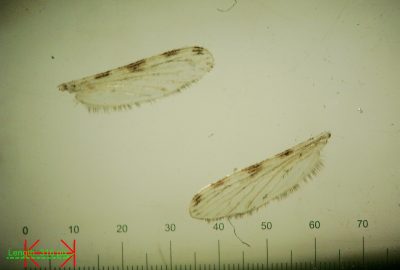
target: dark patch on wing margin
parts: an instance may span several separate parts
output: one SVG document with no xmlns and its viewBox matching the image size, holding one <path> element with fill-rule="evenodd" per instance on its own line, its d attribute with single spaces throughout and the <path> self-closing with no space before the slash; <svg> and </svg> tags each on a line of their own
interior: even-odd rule
<svg viewBox="0 0 400 270">
<path fill-rule="evenodd" d="M 128 70 L 132 72 L 141 71 L 142 69 L 141 67 L 146 64 L 146 59 L 141 59 L 143 60 L 140 60 L 136 62 L 129 64 L 125 66 Z"/>
<path fill-rule="evenodd" d="M 168 57 L 176 55 L 180 50 L 181 49 L 177 49 L 173 50 L 162 53 L 162 55 Z"/>
<path fill-rule="evenodd" d="M 255 164 L 243 169 L 245 171 L 249 174 L 251 175 L 249 176 L 254 176 L 256 174 L 260 171 L 261 171 L 262 167 L 262 164 L 261 163 L 257 163 Z"/>
<path fill-rule="evenodd" d="M 204 53 L 204 48 L 200 47 L 194 47 L 192 51 L 198 55 L 203 55 Z"/>
<path fill-rule="evenodd" d="M 203 197 L 199 194 L 196 194 L 193 198 L 194 206 L 196 206 L 201 202 L 202 198 Z"/>
<path fill-rule="evenodd" d="M 282 152 L 277 155 L 279 157 L 286 157 L 293 153 L 293 150 L 292 149 L 288 149 Z"/>
<path fill-rule="evenodd" d="M 225 177 L 221 179 L 216 182 L 211 184 L 212 189 L 213 188 L 216 188 L 224 184 L 225 182 L 226 177 Z"/>
<path fill-rule="evenodd" d="M 110 75 L 110 71 L 105 71 L 107 72 L 103 72 L 95 75 L 94 79 L 98 79 L 106 77 Z"/>
</svg>

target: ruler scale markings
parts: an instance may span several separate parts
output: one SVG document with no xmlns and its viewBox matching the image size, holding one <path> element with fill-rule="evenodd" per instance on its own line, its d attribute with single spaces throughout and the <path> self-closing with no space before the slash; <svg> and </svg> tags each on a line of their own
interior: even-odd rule
<svg viewBox="0 0 400 270">
<path fill-rule="evenodd" d="M 388 266 L 389 262 L 389 248 L 387 248 L 386 251 L 386 263 Z"/>
<path fill-rule="evenodd" d="M 267 270 L 269 269 L 269 261 L 268 246 L 268 237 L 266 240 L 266 262 Z"/>
<path fill-rule="evenodd" d="M 314 239 L 314 265 L 316 268 L 317 264 L 317 251 L 316 236 Z"/>
<path fill-rule="evenodd" d="M 365 246 L 364 239 L 364 235 L 362 238 L 362 264 L 364 268 L 365 264 L 365 248 L 364 244 Z"/>
<path fill-rule="evenodd" d="M 221 270 L 220 265 L 220 242 L 218 239 L 218 269 Z M 215 270 L 215 263 L 214 265 L 214 270 Z"/>
<path fill-rule="evenodd" d="M 124 270 L 124 255 L 123 242 L 121 242 L 121 256 L 122 270 Z"/>
<path fill-rule="evenodd" d="M 359 267 L 368 268 L 372 266 L 381 265 L 391 266 L 398 265 L 397 256 L 398 252 L 394 249 L 394 253 L 389 254 L 389 248 L 384 246 L 381 250 L 381 260 L 378 262 L 368 260 L 366 252 L 366 241 L 365 236 L 362 236 L 362 252 L 358 258 L 348 262 L 342 260 L 342 250 L 338 249 L 337 254 L 337 259 L 330 261 L 318 261 L 316 256 L 318 251 L 317 248 L 316 237 L 314 237 L 314 259 L 298 262 L 294 261 L 293 254 L 293 249 L 290 249 L 290 264 L 288 260 L 281 262 L 271 262 L 272 267 L 267 266 L 268 269 L 340 269 L 347 269 L 355 266 Z M 75 267 L 57 267 L 53 265 L 48 265 L 37 268 L 28 267 L 23 269 L 37 270 L 41 269 L 46 270 L 70 270 L 74 269 L 79 270 L 98 270 L 102 269 L 111 270 L 130 270 L 138 269 L 147 270 L 163 270 L 162 265 L 151 264 L 149 261 L 149 255 L 146 251 L 146 265 L 136 265 L 132 264 L 131 266 L 125 264 L 124 256 L 120 257 L 123 259 L 124 268 L 118 268 L 121 266 L 118 262 L 116 265 L 107 265 L 100 267 L 100 255 L 98 253 L 93 265 L 78 265 Z M 242 259 L 240 263 L 224 263 L 221 259 L 221 241 L 217 239 L 218 249 L 218 264 L 208 264 L 208 270 L 248 270 L 253 269 L 262 270 L 266 269 L 264 266 L 265 259 L 258 261 L 253 261 L 245 262 L 245 257 L 244 250 L 242 250 Z M 177 263 L 174 268 L 177 270 L 200 270 L 203 268 L 201 264 L 197 265 L 197 253 L 193 252 L 193 262 L 188 264 L 181 264 Z M 269 241 L 266 237 L 265 246 L 266 251 L 265 253 L 269 258 Z M 172 240 L 170 240 L 170 258 L 172 262 Z M 123 254 L 123 241 L 121 244 L 121 250 Z M 391 261 L 389 255 L 396 260 Z M 166 264 L 164 270 L 169 270 Z M 207 270 L 206 263 L 203 270 Z M 296 267 L 299 263 L 300 268 Z M 49 264 L 52 262 L 49 259 Z M 268 258 L 268 264 L 270 263 Z"/>
<path fill-rule="evenodd" d="M 197 268 L 196 263 L 196 252 L 194 252 L 194 270 L 196 270 L 196 266 Z"/>
<path fill-rule="evenodd" d="M 244 270 L 244 251 L 242 251 L 242 264 L 243 270 Z"/>
<path fill-rule="evenodd" d="M 145 255 L 146 265 L 146 270 L 148 270 L 148 256 L 147 251 Z"/>
<path fill-rule="evenodd" d="M 172 270 L 172 242 L 170 239 L 170 270 Z"/>
</svg>

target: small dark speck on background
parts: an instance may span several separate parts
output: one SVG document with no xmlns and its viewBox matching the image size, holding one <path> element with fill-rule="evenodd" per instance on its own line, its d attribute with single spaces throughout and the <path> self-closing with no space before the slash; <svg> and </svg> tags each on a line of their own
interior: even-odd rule
<svg viewBox="0 0 400 270">
<path fill-rule="evenodd" d="M 53 56 L 51 56 L 51 59 L 55 59 L 55 57 Z"/>
</svg>

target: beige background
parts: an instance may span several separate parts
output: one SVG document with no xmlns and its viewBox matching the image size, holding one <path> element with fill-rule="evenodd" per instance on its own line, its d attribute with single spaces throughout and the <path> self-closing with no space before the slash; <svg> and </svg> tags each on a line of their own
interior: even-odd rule
<svg viewBox="0 0 400 270">
<path fill-rule="evenodd" d="M 40 238 L 39 248 L 60 248 L 59 240 L 77 240 L 79 266 L 97 266 L 97 254 L 101 265 L 121 265 L 121 242 L 124 242 L 124 265 L 146 264 L 146 251 L 149 264 L 169 264 L 169 241 L 172 241 L 173 263 L 192 263 L 195 251 L 198 264 L 218 263 L 217 241 L 220 240 L 220 263 L 241 263 L 244 250 L 246 263 L 266 263 L 265 245 L 268 237 L 270 262 L 288 262 L 291 249 L 294 261 L 314 261 L 314 238 L 317 238 L 317 261 L 335 261 L 341 248 L 342 260 L 362 257 L 362 236 L 365 240 L 365 257 L 385 255 L 388 248 L 391 259 L 400 256 L 400 170 L 398 154 L 400 149 L 400 29 L 400 1 L 239 1 L 230 11 L 224 13 L 217 10 L 230 7 L 234 1 L 147 1 L 2 1 L 0 9 L 0 43 L 1 61 L 0 84 L 0 267 L 17 269 L 22 263 L 4 261 L 8 249 L 21 249 L 24 238 L 31 243 Z M 249 249 L 236 239 L 229 224 L 224 220 L 225 231 L 212 230 L 214 224 L 192 219 L 188 213 L 188 205 L 193 195 L 202 187 L 233 171 L 261 160 L 325 130 L 333 134 L 323 153 L 325 167 L 314 180 L 284 200 L 272 203 L 251 216 L 233 221 L 240 236 L 253 246 Z M 57 84 L 119 66 L 169 50 L 192 45 L 204 46 L 214 54 L 215 68 L 197 83 L 182 93 L 125 112 L 93 114 L 74 102 L 71 94 L 58 92 Z M 320 220 L 320 230 L 310 230 L 308 226 L 310 220 Z M 261 231 L 261 221 L 272 221 L 272 231 Z M 115 233 L 117 224 L 128 224 L 128 233 Z M 176 223 L 176 231 L 167 233 L 163 230 L 166 223 Z M 69 225 L 80 225 L 79 235 L 69 234 Z M 358 228 L 357 219 L 368 219 L 368 229 Z M 29 235 L 22 235 L 22 226 L 29 226 Z"/>
</svg>

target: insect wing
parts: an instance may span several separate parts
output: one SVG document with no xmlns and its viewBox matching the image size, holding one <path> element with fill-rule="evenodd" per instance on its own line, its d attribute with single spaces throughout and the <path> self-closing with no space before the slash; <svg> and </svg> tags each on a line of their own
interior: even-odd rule
<svg viewBox="0 0 400 270">
<path fill-rule="evenodd" d="M 320 156 L 320 152 L 330 136 L 330 133 L 326 132 L 315 138 L 312 138 L 271 158 L 255 164 L 236 172 L 235 173 L 205 187 L 193 197 L 189 210 L 190 214 L 193 218 L 202 219 L 210 221 L 223 218 L 238 217 L 251 213 L 273 200 L 283 198 L 298 188 L 302 182 L 314 176 L 322 166 Z"/>
<path fill-rule="evenodd" d="M 170 51 L 138 61 L 134 63 L 111 70 L 77 80 L 62 84 L 58 87 L 62 91 L 68 91 L 75 94 L 76 100 L 87 106 L 90 111 L 129 108 L 133 105 L 139 105 L 146 102 L 150 102 L 162 97 L 176 93 L 185 87 L 198 80 L 213 67 L 214 61 L 210 52 L 202 47 L 189 47 Z"/>
</svg>

